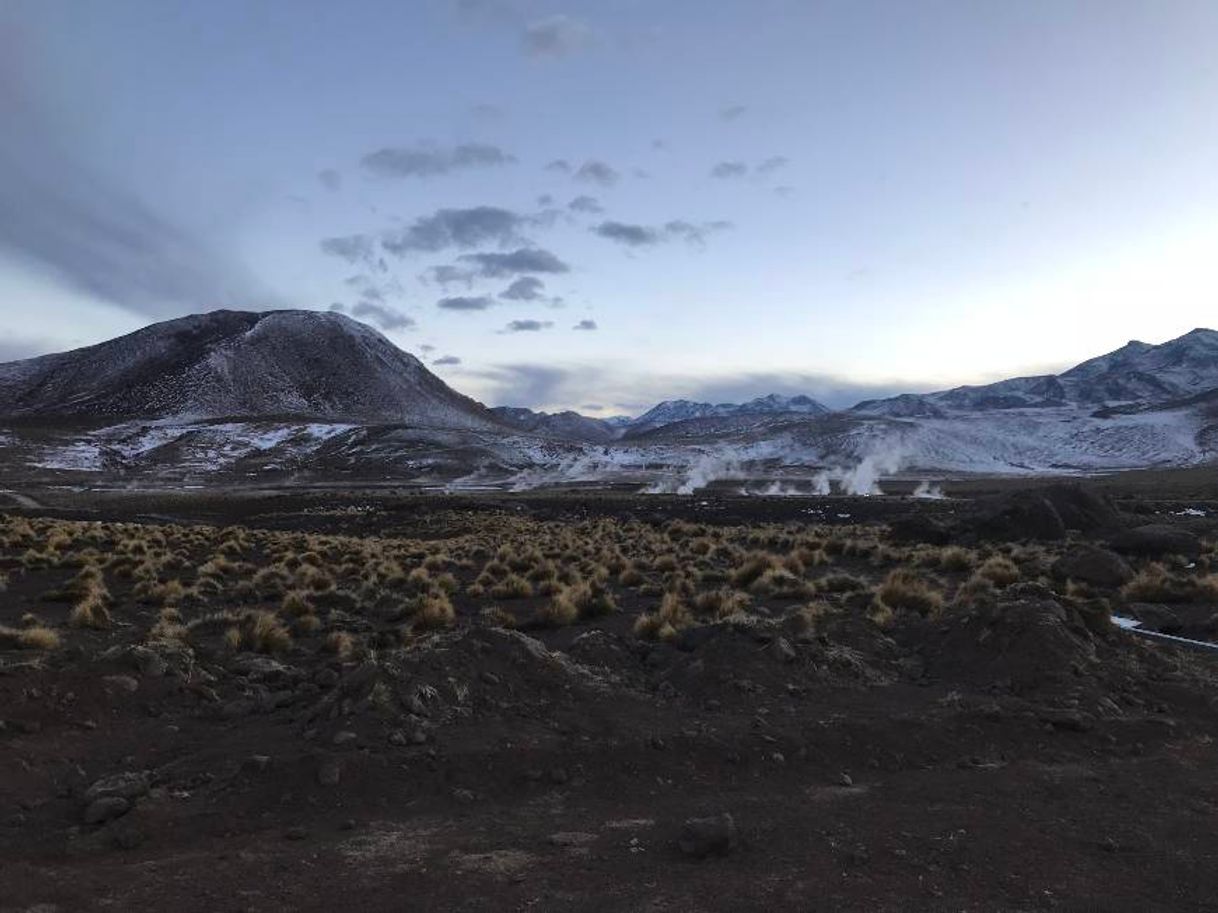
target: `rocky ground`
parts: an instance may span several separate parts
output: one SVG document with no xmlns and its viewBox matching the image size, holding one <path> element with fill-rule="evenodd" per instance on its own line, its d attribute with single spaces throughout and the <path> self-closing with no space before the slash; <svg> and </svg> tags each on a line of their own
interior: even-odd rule
<svg viewBox="0 0 1218 913">
<path fill-rule="evenodd" d="M 1157 489 L 1153 477 L 1089 487 L 967 489 L 957 500 L 656 498 L 598 494 L 434 498 L 378 492 L 111 494 L 21 491 L 0 526 L 0 910 L 596 910 L 1218 910 L 1215 652 L 1144 639 L 1111 623 L 1112 613 L 1191 640 L 1218 640 L 1218 559 L 1210 481 L 1177 477 Z"/>
</svg>

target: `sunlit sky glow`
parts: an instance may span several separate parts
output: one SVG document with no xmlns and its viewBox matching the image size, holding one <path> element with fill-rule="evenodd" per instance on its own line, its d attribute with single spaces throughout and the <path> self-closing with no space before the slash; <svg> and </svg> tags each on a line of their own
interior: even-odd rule
<svg viewBox="0 0 1218 913">
<path fill-rule="evenodd" d="M 840 406 L 871 396 L 1058 369 L 1136 338 L 1155 343 L 1218 321 L 1218 4 L 1207 1 L 899 0 L 603 0 L 552 4 L 521 0 L 110 2 L 7 0 L 0 12 L 0 360 L 89 344 L 164 318 L 218 307 L 343 309 L 375 325 L 462 391 L 492 403 L 632 414 L 667 396 L 736 400 L 770 392 L 805 392 Z M 462 277 L 441 283 L 435 266 Z"/>
</svg>

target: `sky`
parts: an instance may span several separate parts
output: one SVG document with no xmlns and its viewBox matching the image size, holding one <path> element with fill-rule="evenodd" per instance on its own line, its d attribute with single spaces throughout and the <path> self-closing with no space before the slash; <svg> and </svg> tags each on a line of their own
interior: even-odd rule
<svg viewBox="0 0 1218 913">
<path fill-rule="evenodd" d="M 837 407 L 874 396 L 1057 370 L 1135 339 L 1157 343 L 1218 321 L 1218 12 L 1213 0 L 570 0 L 209 0 L 3 0 L 0 24 L 0 362 L 95 343 L 157 321 L 216 308 L 339 310 L 376 327 L 458 389 L 491 404 L 635 415 L 665 397 L 736 401 L 768 393 L 806 393 Z"/>
</svg>

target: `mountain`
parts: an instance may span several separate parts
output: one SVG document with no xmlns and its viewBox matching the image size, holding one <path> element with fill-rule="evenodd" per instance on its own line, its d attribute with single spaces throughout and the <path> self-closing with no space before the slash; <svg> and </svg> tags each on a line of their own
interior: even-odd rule
<svg viewBox="0 0 1218 913">
<path fill-rule="evenodd" d="M 519 407 L 492 407 L 490 411 L 504 424 L 518 430 L 561 440 L 595 442 L 608 442 L 618 437 L 619 431 L 611 421 L 588 417 L 573 411 L 554 413 L 541 412 Z"/>
<path fill-rule="evenodd" d="M 696 419 L 757 415 L 798 414 L 812 416 L 828 414 L 831 410 L 811 398 L 801 395 L 786 397 L 776 394 L 770 394 L 741 404 L 696 402 L 682 399 L 663 401 L 629 423 L 625 428 L 625 436 L 637 436 L 665 426 Z"/>
<path fill-rule="evenodd" d="M 0 365 L 0 416 L 135 418 L 254 416 L 303 416 L 333 420 L 413 423 L 433 427 L 505 430 L 483 405 L 452 390 L 416 359 L 367 326 L 340 314 L 290 310 L 255 313 L 224 310 L 157 323 L 125 336 L 82 349 Z"/>
<path fill-rule="evenodd" d="M 887 399 L 864 401 L 850 411 L 861 414 L 894 417 L 940 417 L 949 413 L 1018 409 L 1041 409 L 1068 406 L 1095 408 L 1134 404 L 1156 404 L 1180 400 L 1218 387 L 1218 331 L 1200 328 L 1158 346 L 1134 340 L 1117 350 L 1082 363 L 1058 375 L 1020 377 L 980 386 L 965 386 L 925 395 L 907 394 Z"/>
</svg>

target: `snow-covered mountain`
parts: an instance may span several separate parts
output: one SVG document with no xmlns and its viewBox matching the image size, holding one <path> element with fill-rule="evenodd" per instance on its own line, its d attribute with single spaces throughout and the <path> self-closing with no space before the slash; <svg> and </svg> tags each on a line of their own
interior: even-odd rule
<svg viewBox="0 0 1218 913">
<path fill-rule="evenodd" d="M 896 417 L 940 417 L 949 413 L 1072 406 L 1099 407 L 1136 403 L 1141 404 L 1166 403 L 1218 388 L 1218 331 L 1200 328 L 1158 346 L 1134 340 L 1115 351 L 1084 362 L 1060 374 L 1015 378 L 980 386 L 965 386 L 925 395 L 907 394 L 887 399 L 865 401 L 852 408 L 855 413 Z"/>
<path fill-rule="evenodd" d="M 433 427 L 502 430 L 502 426 L 484 406 L 452 390 L 415 358 L 366 325 L 339 314 L 310 311 L 235 312 L 217 311 L 154 324 L 128 335 L 83 349 L 0 365 L 0 416 L 131 418 L 258 416 L 298 416 L 361 421 L 406 422 Z"/>
<path fill-rule="evenodd" d="M 740 404 L 725 403 L 715 404 L 680 399 L 663 401 L 628 423 L 624 429 L 624 436 L 636 436 L 666 426 L 695 419 L 720 418 L 736 416 L 788 414 L 823 415 L 831 411 L 825 406 L 809 397 L 801 395 L 787 397 L 776 394 L 771 394 Z"/>
<path fill-rule="evenodd" d="M 490 410 L 501 422 L 513 428 L 561 440 L 596 442 L 608 442 L 619 436 L 619 428 L 609 421 L 588 417 L 573 411 L 549 413 L 518 407 L 500 406 Z"/>
</svg>

